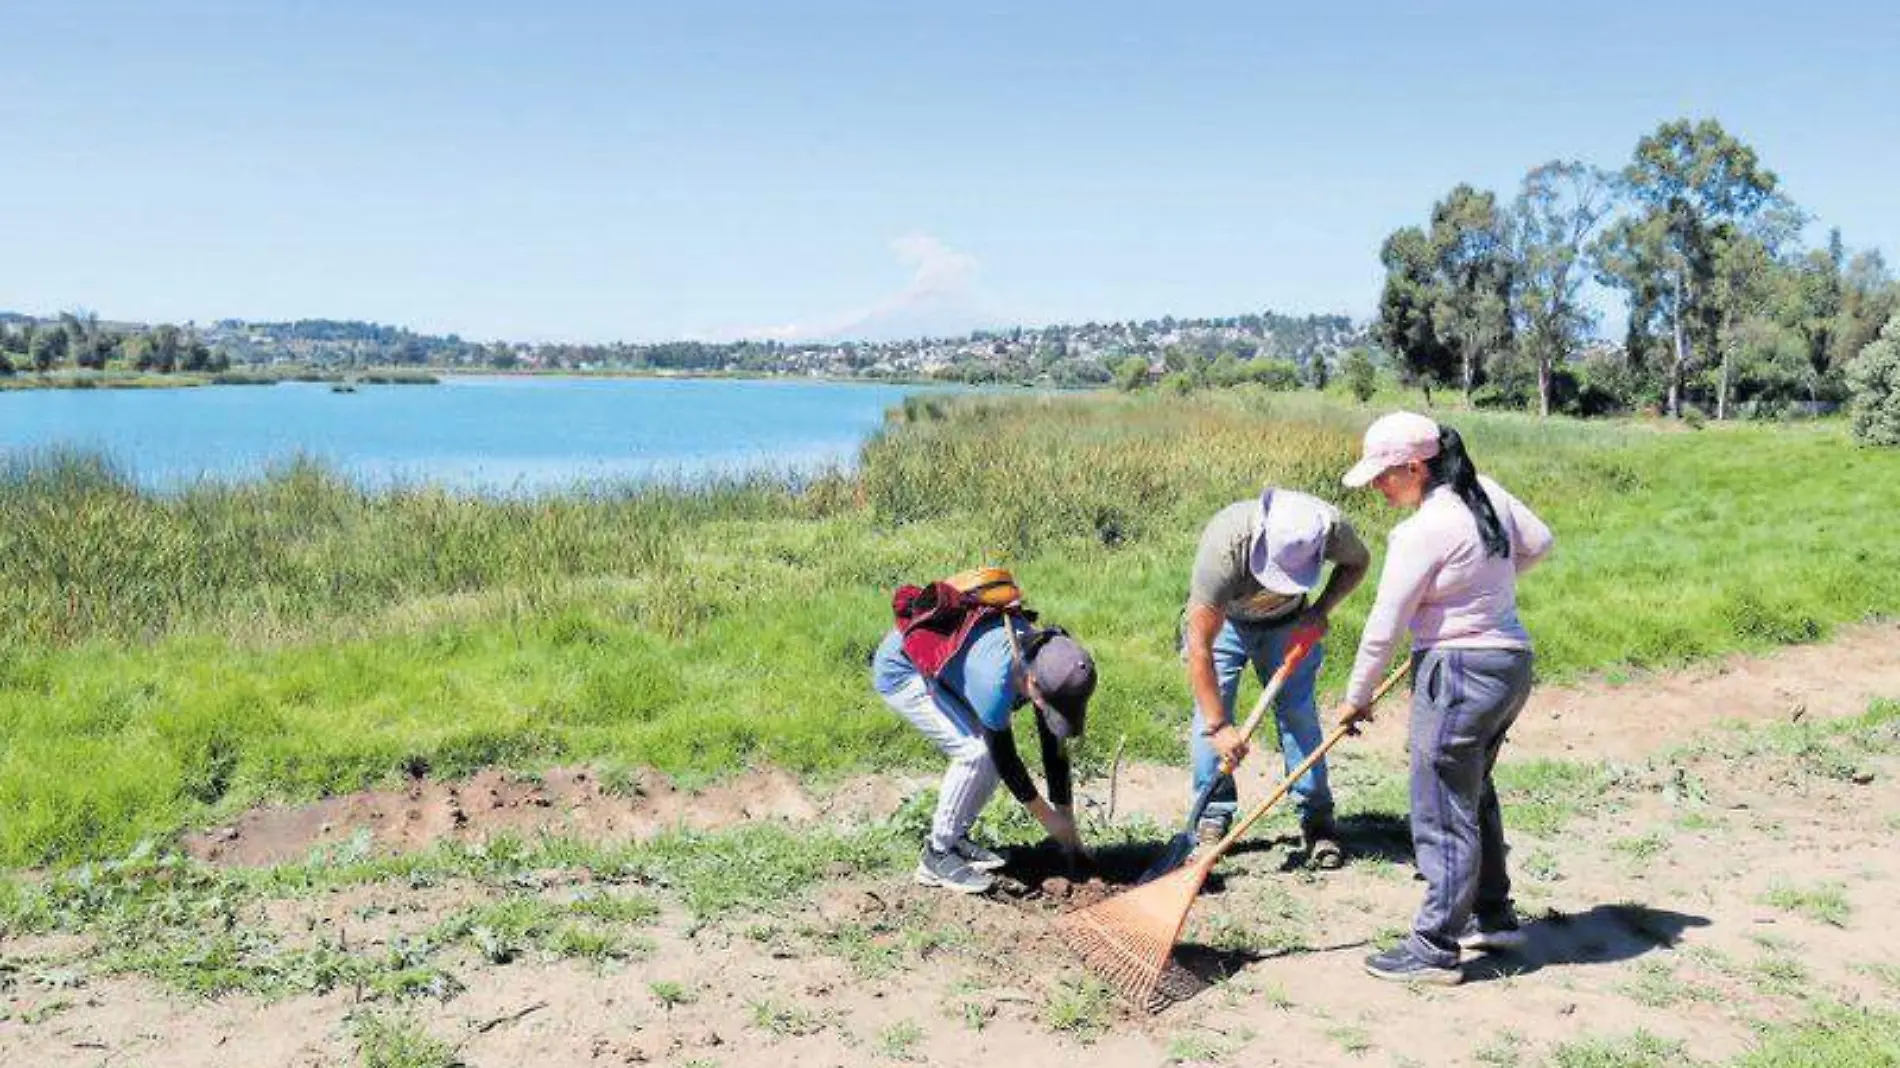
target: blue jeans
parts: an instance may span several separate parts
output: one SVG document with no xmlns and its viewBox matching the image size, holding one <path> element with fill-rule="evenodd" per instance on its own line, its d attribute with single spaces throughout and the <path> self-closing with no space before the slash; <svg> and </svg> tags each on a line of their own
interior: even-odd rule
<svg viewBox="0 0 1900 1068">
<path fill-rule="evenodd" d="M 1263 686 L 1278 667 L 1295 629 L 1290 623 L 1265 627 L 1229 621 L 1224 624 L 1213 645 L 1213 664 L 1223 707 L 1233 720 L 1236 695 L 1243 670 L 1250 661 Z M 1286 771 L 1290 774 L 1322 741 L 1315 695 L 1316 682 L 1323 663 L 1324 643 L 1315 646 L 1285 685 L 1273 704 Z M 1303 820 L 1330 815 L 1334 806 L 1323 759 L 1295 784 L 1291 793 Z M 1189 738 L 1195 797 L 1219 772 L 1219 758 L 1197 715 Z M 1232 820 L 1238 806 L 1237 792 L 1231 775 L 1212 794 L 1204 816 Z"/>
</svg>

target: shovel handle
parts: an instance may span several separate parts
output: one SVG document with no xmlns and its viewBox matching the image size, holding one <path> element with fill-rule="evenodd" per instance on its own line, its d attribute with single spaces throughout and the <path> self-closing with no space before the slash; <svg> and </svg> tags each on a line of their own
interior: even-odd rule
<svg viewBox="0 0 1900 1068">
<path fill-rule="evenodd" d="M 1293 674 L 1317 645 L 1320 639 L 1318 631 L 1312 628 L 1300 628 L 1293 635 L 1281 663 L 1267 683 L 1241 728 L 1240 737 L 1243 742 L 1249 740 L 1257 730 L 1271 704 Z M 1223 758 L 1220 764 L 1221 775 L 1230 775 L 1235 767 Z"/>
<path fill-rule="evenodd" d="M 1256 822 L 1267 814 L 1292 788 L 1305 775 L 1321 760 L 1337 742 L 1355 731 L 1357 725 L 1351 723 L 1341 725 L 1328 734 L 1319 746 L 1282 780 L 1272 793 L 1229 830 L 1227 835 L 1201 860 L 1201 864 L 1209 868 Z M 1372 700 L 1376 704 L 1410 669 L 1410 658 L 1391 672 L 1374 693 Z"/>
<path fill-rule="evenodd" d="M 1243 742 L 1249 740 L 1257 730 L 1271 704 L 1287 681 L 1318 643 L 1320 636 L 1313 628 L 1302 628 L 1295 632 L 1280 665 L 1270 678 L 1240 729 L 1240 737 Z M 1200 790 L 1189 809 L 1188 828 L 1192 831 L 1224 778 L 1231 776 L 1236 767 L 1224 758 L 1219 763 L 1218 771 Z"/>
</svg>

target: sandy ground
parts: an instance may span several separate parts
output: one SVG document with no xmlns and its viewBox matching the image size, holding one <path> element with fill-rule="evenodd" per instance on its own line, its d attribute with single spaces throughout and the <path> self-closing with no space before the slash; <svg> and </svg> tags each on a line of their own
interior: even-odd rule
<svg viewBox="0 0 1900 1068">
<path fill-rule="evenodd" d="M 1900 1004 L 1900 931 L 1884 917 L 1900 891 L 1900 755 L 1867 755 L 1844 773 L 1824 774 L 1785 754 L 1736 755 L 1725 723 L 1770 724 L 1860 714 L 1872 697 L 1900 697 L 1900 626 L 1871 623 L 1825 644 L 1626 682 L 1540 689 L 1503 758 L 1600 761 L 1621 770 L 1552 841 L 1513 834 L 1513 867 L 1532 942 L 1524 951 L 1469 960 L 1461 987 L 1413 989 L 1367 978 L 1360 964 L 1375 942 L 1403 930 L 1420 894 L 1396 819 L 1353 827 L 1354 860 L 1339 872 L 1306 871 L 1282 818 L 1225 863 L 1195 910 L 1181 959 L 1208 981 L 1196 995 L 1153 1015 L 1103 997 L 1053 931 L 1052 917 L 1098 892 L 1047 880 L 1046 857 L 1026 850 L 1013 857 L 1011 892 L 973 900 L 915 887 L 906 875 L 823 884 L 805 898 L 702 925 L 673 905 L 641 931 L 651 952 L 609 965 L 531 957 L 493 966 L 468 953 L 452 964 L 464 991 L 397 1010 L 347 990 L 268 1002 L 242 995 L 207 1001 L 169 993 L 148 980 L 87 975 L 84 939 L 43 936 L 0 945 L 0 1065 L 342 1065 L 360 1063 L 350 1018 L 360 1012 L 405 1012 L 472 1066 L 671 1064 L 734 1068 L 911 1063 L 1015 1065 L 1537 1065 L 1556 1043 L 1646 1030 L 1716 1060 L 1747 1050 L 1758 1024 L 1802 1019 L 1816 1001 Z M 863 780 L 815 797 L 786 775 L 767 772 L 687 797 L 657 778 L 606 790 L 583 768 L 529 778 L 493 772 L 459 785 L 424 782 L 299 809 L 262 810 L 189 840 L 197 855 L 221 863 L 268 863 L 367 832 L 378 849 L 409 849 L 440 838 L 541 829 L 632 839 L 681 823 L 708 828 L 750 819 L 844 822 L 889 814 L 917 781 Z M 494 890 L 381 884 L 269 903 L 269 924 L 289 942 L 323 932 L 375 950 Z M 1178 820 L 1184 788 L 1178 768 L 1124 767 L 1116 784 L 1117 819 Z M 1402 717 L 1391 713 L 1340 757 L 1338 790 L 1402 752 Z M 1847 906 L 1828 918 L 1769 903 L 1772 890 L 1827 891 Z M 1271 761 L 1253 759 L 1242 789 L 1258 797 Z M 1104 855 L 1105 870 L 1120 875 L 1140 857 Z M 1087 787 L 1091 811 L 1105 810 L 1107 783 Z M 663 1002 L 653 984 L 676 984 L 689 1001 Z M 537 892 L 554 898 L 576 892 L 555 877 Z"/>
</svg>

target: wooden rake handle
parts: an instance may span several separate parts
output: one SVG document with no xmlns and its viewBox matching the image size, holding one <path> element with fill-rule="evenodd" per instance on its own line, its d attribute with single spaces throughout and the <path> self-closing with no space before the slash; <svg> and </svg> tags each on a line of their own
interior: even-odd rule
<svg viewBox="0 0 1900 1068">
<path fill-rule="evenodd" d="M 1252 825 L 1267 814 L 1292 788 L 1305 775 L 1323 758 L 1337 742 L 1357 730 L 1357 723 L 1347 723 L 1339 726 L 1329 733 L 1319 746 L 1279 783 L 1275 790 L 1233 827 L 1223 839 L 1201 859 L 1200 866 L 1208 869 L 1238 841 Z M 1375 704 L 1406 675 L 1410 667 L 1410 657 L 1385 678 L 1375 692 L 1369 704 Z"/>
</svg>

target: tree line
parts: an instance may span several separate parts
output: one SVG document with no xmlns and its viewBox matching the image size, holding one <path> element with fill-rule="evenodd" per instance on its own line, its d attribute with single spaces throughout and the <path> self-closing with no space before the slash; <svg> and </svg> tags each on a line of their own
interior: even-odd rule
<svg viewBox="0 0 1900 1068">
<path fill-rule="evenodd" d="M 93 312 L 68 312 L 51 321 L 0 312 L 0 357 L 13 353 L 7 367 L 44 372 L 62 368 L 172 371 L 293 366 L 334 372 L 390 366 L 501 370 L 622 371 L 808 375 L 1081 386 L 1108 384 L 1120 363 L 1133 359 L 1158 368 L 1220 363 L 1219 381 L 1283 379 L 1287 365 L 1300 380 L 1324 380 L 1339 352 L 1367 341 L 1365 328 L 1343 315 L 1295 316 L 1266 312 L 1225 317 L 1153 319 L 977 330 L 965 335 L 878 341 L 786 341 L 770 340 L 573 343 L 476 342 L 368 322 L 323 319 L 276 322 L 218 321 L 202 326 L 102 324 Z"/>
<path fill-rule="evenodd" d="M 145 327 L 117 327 L 101 324 L 96 314 L 64 312 L 54 320 L 38 320 L 23 316 L 0 317 L 0 376 L 23 371 L 46 373 L 64 366 L 100 371 L 115 367 L 163 373 L 178 371 L 224 371 L 230 366 L 227 354 L 212 349 L 197 331 L 167 324 Z"/>
<path fill-rule="evenodd" d="M 1531 169 L 1511 199 L 1461 183 L 1433 205 L 1426 225 L 1401 227 L 1386 239 L 1380 253 L 1386 272 L 1374 334 L 1408 380 L 1427 389 L 1461 389 L 1469 403 L 1586 413 L 1649 407 L 1677 417 L 1692 408 L 1726 419 L 1741 409 L 1772 414 L 1805 402 L 1814 411 L 1847 398 L 1847 368 L 1900 307 L 1900 288 L 1878 250 L 1851 250 L 1835 228 L 1818 249 L 1802 244 L 1810 217 L 1789 198 L 1755 151 L 1712 119 L 1665 122 L 1639 142 L 1621 170 L 1609 171 L 1577 161 L 1554 161 Z M 1598 341 L 1599 314 L 1585 293 L 1592 281 L 1620 297 L 1629 312 L 1621 344 Z"/>
</svg>

